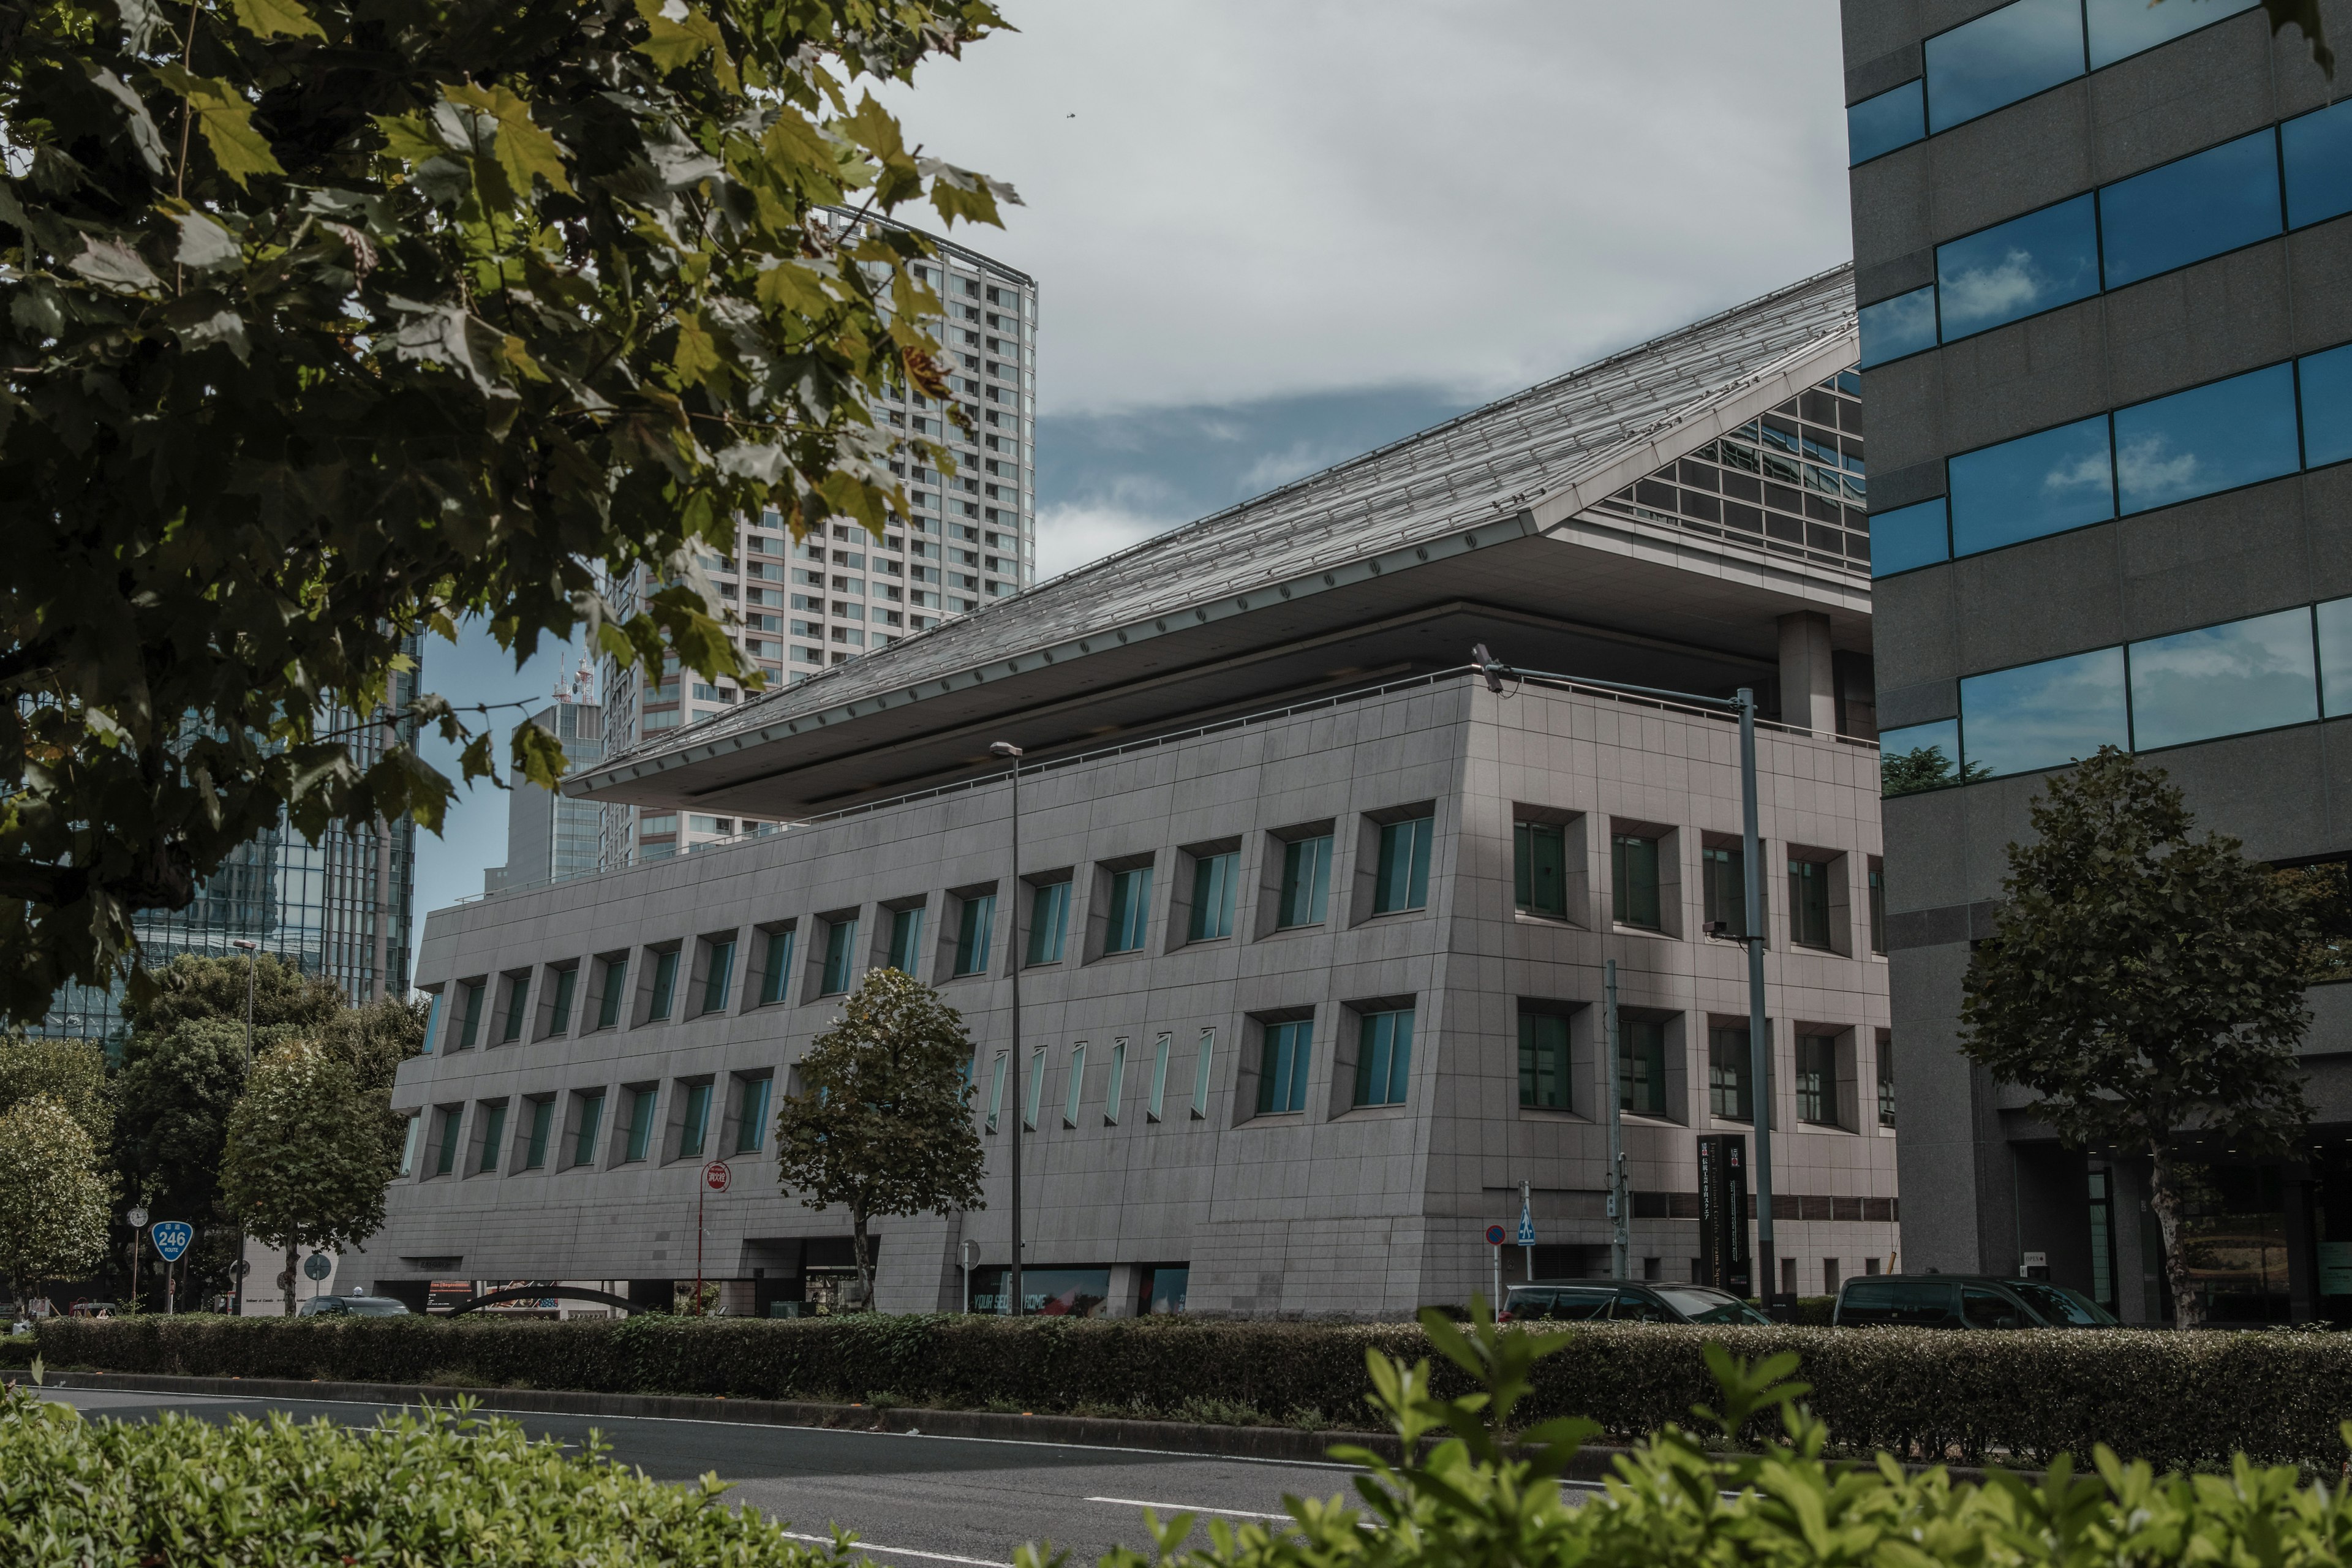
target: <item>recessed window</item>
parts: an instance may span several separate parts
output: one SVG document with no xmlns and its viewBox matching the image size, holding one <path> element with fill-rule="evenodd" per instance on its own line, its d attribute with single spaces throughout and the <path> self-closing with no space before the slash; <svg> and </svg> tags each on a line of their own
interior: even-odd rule
<svg viewBox="0 0 2352 1568">
<path fill-rule="evenodd" d="M 1196 1058 L 1195 1079 L 1191 1111 L 1192 1120 L 1203 1120 L 1207 1117 L 1209 1098 L 1212 1086 L 1216 1038 L 1216 1031 L 1212 1027 L 1201 1030 Z"/>
<path fill-rule="evenodd" d="M 761 1005 L 780 1004 L 786 999 L 794 949 L 795 929 L 788 929 L 766 933 L 760 1002 Z"/>
<path fill-rule="evenodd" d="M 1810 1123 L 1833 1125 L 1839 1121 L 1836 1038 L 1831 1036 L 1801 1035 L 1798 1037 L 1795 1084 L 1799 1121 Z"/>
<path fill-rule="evenodd" d="M 1087 1043 L 1079 1042 L 1072 1047 L 1064 1123 L 1066 1128 L 1075 1129 L 1077 1125 L 1088 1048 Z"/>
<path fill-rule="evenodd" d="M 471 981 L 462 984 L 459 1049 L 471 1048 L 478 1042 L 483 999 L 486 981 Z"/>
<path fill-rule="evenodd" d="M 993 1132 L 998 1130 L 1008 1071 L 1009 1055 L 1004 1052 L 997 1052 L 994 1057 L 985 1126 L 987 1131 Z"/>
<path fill-rule="evenodd" d="M 1278 930 L 1324 923 L 1327 915 L 1333 839 L 1329 834 L 1286 842 L 1284 848 L 1284 865 L 1276 922 Z"/>
<path fill-rule="evenodd" d="M 1788 864 L 1789 892 L 1790 913 L 1790 941 L 1800 945 L 1822 949 L 1832 947 L 1831 926 L 1831 865 L 1821 862 L 1791 859 Z"/>
<path fill-rule="evenodd" d="M 1408 1089 L 1413 1028 L 1413 1013 L 1410 1008 L 1362 1014 L 1360 1020 L 1354 1103 L 1359 1106 L 1403 1104 Z"/>
<path fill-rule="evenodd" d="M 1106 953 L 1118 953 L 1141 950 L 1145 943 L 1152 882 L 1152 868 L 1147 866 L 1112 872 L 1110 882 L 1109 915 L 1105 942 Z"/>
<path fill-rule="evenodd" d="M 1714 1027 L 1709 1032 L 1709 1110 L 1718 1118 L 1746 1121 L 1753 1119 L 1751 1087 L 1752 1067 L 1748 1030 L 1743 1027 Z"/>
<path fill-rule="evenodd" d="M 988 968 L 991 952 L 995 895 L 992 891 L 961 898 L 952 973 L 956 978 L 984 973 Z"/>
<path fill-rule="evenodd" d="M 772 1076 L 764 1075 L 738 1079 L 735 1154 L 755 1153 L 763 1149 L 772 1080 Z"/>
<path fill-rule="evenodd" d="M 820 984 L 820 996 L 845 994 L 850 989 L 855 960 L 855 950 L 858 923 L 856 917 L 825 922 L 826 947 Z"/>
<path fill-rule="evenodd" d="M 730 997 L 731 978 L 736 949 L 736 942 L 731 937 L 708 943 L 708 966 L 700 1011 L 705 1014 L 717 1014 L 725 1012 Z"/>
<path fill-rule="evenodd" d="M 1384 825 L 1380 827 L 1373 913 L 1378 914 L 1425 909 L 1434 816 L 1423 816 Z"/>
<path fill-rule="evenodd" d="M 1867 873 L 1870 952 L 1882 954 L 1886 952 L 1885 872 L 1883 863 L 1874 859 L 1869 864 Z"/>
<path fill-rule="evenodd" d="M 1259 1115 L 1303 1111 L 1306 1102 L 1307 1071 L 1311 1058 L 1313 1029 L 1312 1019 L 1300 1019 L 1265 1025 L 1256 1107 Z"/>
<path fill-rule="evenodd" d="M 541 1170 L 545 1166 L 553 1129 L 555 1104 L 551 1099 L 540 1099 L 530 1102 L 530 1112 L 523 1166 L 525 1170 Z"/>
<path fill-rule="evenodd" d="M 1106 1125 L 1115 1125 L 1118 1123 L 1121 1110 L 1128 1048 L 1128 1041 L 1122 1038 L 1114 1041 L 1109 1058 L 1109 1068 L 1106 1093 L 1104 1121 Z"/>
<path fill-rule="evenodd" d="M 1618 833 L 1612 836 L 1612 920 L 1617 923 L 1654 931 L 1663 929 L 1660 876 L 1660 839 L 1635 834 Z"/>
<path fill-rule="evenodd" d="M 1157 1037 L 1154 1048 L 1147 1114 L 1148 1121 L 1157 1123 L 1162 1120 L 1167 1076 L 1172 1047 L 1172 1034 L 1163 1031 Z"/>
<path fill-rule="evenodd" d="M 446 1176 L 453 1173 L 457 1157 L 462 1122 L 462 1107 L 448 1107 L 440 1111 L 440 1122 L 436 1156 L 435 1174 Z"/>
<path fill-rule="evenodd" d="M 625 999 L 626 963 L 625 959 L 615 958 L 603 962 L 598 1005 L 598 1028 L 613 1028 L 619 1023 Z"/>
<path fill-rule="evenodd" d="M 1024 1109 L 1023 1124 L 1025 1131 L 1036 1131 L 1045 1076 L 1046 1047 L 1040 1046 L 1033 1050 Z"/>
<path fill-rule="evenodd" d="M 1701 850 L 1704 916 L 1710 927 L 1721 925 L 1731 937 L 1748 937 L 1744 860 L 1744 849 L 1711 846 Z"/>
<path fill-rule="evenodd" d="M 1225 938 L 1233 935 L 1240 856 L 1236 850 L 1193 857 L 1194 878 L 1187 940 L 1196 942 Z"/>
<path fill-rule="evenodd" d="M 922 905 L 892 911 L 887 965 L 909 976 L 919 976 L 920 946 L 925 910 Z"/>
<path fill-rule="evenodd" d="M 569 1031 L 578 973 L 578 964 L 572 964 L 554 971 L 554 993 L 550 1010 L 549 1031 L 551 1035 L 561 1035 Z"/>
<path fill-rule="evenodd" d="M 402 1152 L 398 1171 L 399 1176 L 407 1177 L 414 1174 L 418 1144 L 422 1134 L 424 1117 L 421 1113 L 406 1117 Z"/>
<path fill-rule="evenodd" d="M 1536 915 L 1563 919 L 1568 917 L 1567 865 L 1567 834 L 1559 824 L 1541 822 L 1517 822 L 1514 828 L 1515 902 L 1517 910 Z"/>
<path fill-rule="evenodd" d="M 1889 1128 L 1895 1127 L 1895 1084 L 1891 1037 L 1883 1033 L 1878 1036 L 1875 1045 L 1878 1119 L 1881 1126 Z"/>
<path fill-rule="evenodd" d="M 482 1144 L 476 1168 L 478 1173 L 496 1172 L 499 1168 L 503 1144 L 508 1106 L 502 1101 L 485 1106 L 482 1110 Z"/>
<path fill-rule="evenodd" d="M 656 953 L 647 1015 L 648 1021 L 667 1020 L 670 1016 L 674 1002 L 679 953 L 673 948 Z"/>
<path fill-rule="evenodd" d="M 1571 1109 L 1570 1019 L 1565 1014 L 1521 1009 L 1518 1018 L 1519 1049 L 1519 1102 L 1522 1106 L 1567 1110 Z"/>
<path fill-rule="evenodd" d="M 582 1094 L 578 1098 L 579 1117 L 572 1153 L 572 1166 L 592 1166 L 595 1163 L 597 1144 L 605 1097 L 601 1089 Z"/>
<path fill-rule="evenodd" d="M 706 1081 L 687 1086 L 680 1131 L 678 1156 L 682 1159 L 700 1158 L 704 1155 L 713 1086 Z"/>
<path fill-rule="evenodd" d="M 1051 964 L 1062 962 L 1066 936 L 1071 883 L 1064 880 L 1033 886 L 1031 919 L 1027 937 L 1026 963 L 1031 965 Z"/>
<path fill-rule="evenodd" d="M 624 1161 L 632 1163 L 645 1160 L 648 1152 L 657 1103 L 657 1091 L 650 1087 L 631 1090 L 628 1109 L 630 1120 L 625 1132 Z"/>
<path fill-rule="evenodd" d="M 1667 1115 L 1666 1052 L 1666 1025 L 1663 1020 L 1620 1017 L 1620 1109 L 1636 1114 L 1662 1117 Z"/>
</svg>

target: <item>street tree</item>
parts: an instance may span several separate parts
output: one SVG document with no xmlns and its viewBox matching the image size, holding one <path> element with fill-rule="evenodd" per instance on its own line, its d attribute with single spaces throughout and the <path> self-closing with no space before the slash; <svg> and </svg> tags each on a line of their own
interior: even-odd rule
<svg viewBox="0 0 2352 1568">
<path fill-rule="evenodd" d="M 2229 1150 L 2244 1158 L 2284 1152 L 2312 1115 L 2294 1055 L 2311 1018 L 2305 999 L 2311 931 L 2303 893 L 2221 835 L 2192 837 L 2193 817 L 2162 772 L 2109 746 L 2068 772 L 2053 774 L 2031 806 L 2032 841 L 2012 845 L 1993 934 L 1975 950 L 1964 986 L 1960 1047 L 1997 1079 L 2027 1088 L 2038 1098 L 2029 1109 L 2070 1146 L 2100 1145 L 2151 1161 L 2150 1204 L 2160 1227 L 2178 1325 L 2198 1326 L 2203 1308 L 2193 1289 L 2183 1199 L 2193 1173 L 2183 1169 L 2209 1150 Z"/>
<path fill-rule="evenodd" d="M 300 1248 L 344 1249 L 357 1246 L 383 1226 L 386 1185 L 397 1173 L 402 1121 L 362 1084 L 349 1062 L 313 1039 L 286 1041 L 256 1064 L 248 1086 L 229 1117 L 221 1172 L 222 1204 L 245 1231 L 286 1254 L 285 1311 L 292 1316 Z"/>
<path fill-rule="evenodd" d="M 104 1050 L 99 1042 L 86 1039 L 49 1039 L 0 1035 L 0 1112 L 41 1095 L 63 1106 L 82 1129 L 101 1156 L 110 1149 L 115 1114 L 115 1091 L 109 1079 Z"/>
<path fill-rule="evenodd" d="M 131 918 L 186 907 L 236 847 L 282 823 L 308 837 L 407 816 L 436 831 L 457 784 L 418 754 L 420 725 L 459 747 L 462 782 L 495 776 L 488 729 L 416 685 L 406 647 L 475 617 L 518 659 L 577 634 L 629 666 L 673 655 L 700 679 L 755 685 L 697 555 L 731 552 L 737 518 L 772 512 L 795 539 L 838 522 L 877 531 L 905 503 L 904 462 L 951 465 L 942 448 L 878 428 L 871 404 L 886 387 L 919 391 L 967 423 L 923 322 L 940 312 L 931 243 L 891 216 L 993 224 L 1009 188 L 913 148 L 875 96 L 1003 25 L 985 0 L 0 0 L 0 1013 L 29 1022 L 67 980 L 141 985 Z M 512 770 L 551 786 L 564 765 L 554 738 L 527 723 L 513 728 Z"/>
<path fill-rule="evenodd" d="M 871 1217 L 983 1207 L 980 1185 L 985 1157 L 969 1110 L 971 1043 L 959 1013 L 942 1004 L 932 988 L 890 967 L 870 971 L 844 1005 L 842 1019 L 817 1037 L 797 1066 L 799 1089 L 781 1100 L 776 1129 L 779 1184 L 819 1213 L 837 1203 L 849 1212 L 860 1290 L 872 1302 Z"/>
<path fill-rule="evenodd" d="M 96 1144 L 65 1102 L 37 1094 L 0 1112 L 0 1268 L 18 1303 L 44 1279 L 82 1279 L 97 1268 L 106 1254 L 109 1184 L 97 1167 Z"/>
</svg>

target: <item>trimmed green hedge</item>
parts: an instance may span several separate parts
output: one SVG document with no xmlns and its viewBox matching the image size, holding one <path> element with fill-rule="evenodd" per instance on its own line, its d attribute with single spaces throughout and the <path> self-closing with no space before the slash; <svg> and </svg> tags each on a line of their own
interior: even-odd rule
<svg viewBox="0 0 2352 1568">
<path fill-rule="evenodd" d="M 1432 1353 L 1422 1327 L 1147 1318 L 1093 1320 L 857 1315 L 795 1321 L 641 1318 L 628 1321 L 446 1321 L 430 1319 L 52 1321 L 38 1331 L 48 1364 L 146 1373 L 856 1401 L 880 1396 L 914 1405 L 1372 1427 L 1364 1355 L 1374 1349 L 1413 1362 Z M 1712 1339 L 1748 1359 L 1797 1351 L 1812 1405 L 1843 1450 L 2036 1463 L 2062 1450 L 2085 1455 L 2095 1442 L 2159 1464 L 2216 1468 L 2238 1450 L 2262 1461 L 2336 1467 L 2344 1454 L 2336 1424 L 2352 1415 L 2352 1335 L 2042 1331 L 2005 1333 L 1801 1328 L 1709 1329 L 1603 1324 L 1579 1327 L 1567 1348 L 1539 1363 L 1528 1419 L 1586 1415 L 1620 1440 L 1681 1420 L 1714 1389 L 1700 1351 Z M 1458 1394 L 1469 1384 L 1440 1359 L 1437 1391 Z"/>
</svg>

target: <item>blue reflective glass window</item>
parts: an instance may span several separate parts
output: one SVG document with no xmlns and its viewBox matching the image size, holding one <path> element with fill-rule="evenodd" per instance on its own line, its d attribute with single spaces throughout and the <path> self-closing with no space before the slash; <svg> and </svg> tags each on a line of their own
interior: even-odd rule
<svg viewBox="0 0 2352 1568">
<path fill-rule="evenodd" d="M 2114 515 L 2107 418 L 2102 416 L 1949 459 L 1948 468 L 1953 554 L 1958 557 L 2109 519 Z"/>
<path fill-rule="evenodd" d="M 1942 497 L 1871 517 L 1869 521 L 1872 575 L 1879 578 L 1950 558 L 1946 500 Z"/>
<path fill-rule="evenodd" d="M 1924 81 L 1916 79 L 1848 107 L 1850 163 L 1857 164 L 1925 137 Z"/>
<path fill-rule="evenodd" d="M 2280 127 L 2288 227 L 2299 227 L 2352 211 L 2352 101 L 2346 101 L 2286 121 Z"/>
<path fill-rule="evenodd" d="M 2142 751 L 2316 720 L 2318 711 L 2311 611 L 2300 608 L 2129 645 L 2129 661 L 2134 746 Z"/>
<path fill-rule="evenodd" d="M 2319 669 L 2325 713 L 2330 718 L 2352 713 L 2352 597 L 2321 604 L 2315 610 Z"/>
<path fill-rule="evenodd" d="M 2063 765 L 2093 755 L 2104 745 L 2128 747 L 2124 650 L 2112 647 L 1961 679 L 1960 692 L 1964 737 L 1963 760 L 1970 777 L 1995 776 Z"/>
<path fill-rule="evenodd" d="M 2116 463 L 2120 513 L 2127 514 L 2295 471 L 2299 465 L 2293 367 L 2277 365 L 2118 411 L 2115 416 Z"/>
<path fill-rule="evenodd" d="M 1889 797 L 1969 782 L 1960 768 L 1959 721 L 1954 719 L 1881 731 L 1882 794 Z"/>
<path fill-rule="evenodd" d="M 1948 342 L 2095 294 L 2099 289 L 2098 238 L 2094 195 L 2085 195 L 1937 247 L 1937 261 L 1942 339 Z"/>
<path fill-rule="evenodd" d="M 2158 46 L 2178 37 L 2260 5 L 2261 0 L 2167 0 L 2162 4 L 2150 4 L 2148 0 L 2087 0 L 2088 49 L 2091 67 L 2095 69 Z"/>
<path fill-rule="evenodd" d="M 2305 357 L 2297 363 L 2302 416 L 2305 467 L 2315 468 L 2352 458 L 2352 345 Z"/>
<path fill-rule="evenodd" d="M 2282 228 L 2275 138 L 2268 129 L 2104 187 L 2099 192 L 2104 286 L 2111 289 L 2278 234 Z"/>
<path fill-rule="evenodd" d="M 1937 341 L 1936 290 L 1932 284 L 1916 290 L 1862 308 L 1857 313 L 1860 337 L 1860 365 L 1867 368 L 1934 346 Z"/>
<path fill-rule="evenodd" d="M 1925 53 L 1930 131 L 1939 132 L 2083 74 L 2085 69 L 2080 0 L 2020 0 L 1926 41 Z"/>
</svg>

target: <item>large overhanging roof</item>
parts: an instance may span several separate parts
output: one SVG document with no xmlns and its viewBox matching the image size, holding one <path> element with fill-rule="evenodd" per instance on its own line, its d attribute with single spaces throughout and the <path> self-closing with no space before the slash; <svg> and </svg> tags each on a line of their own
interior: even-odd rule
<svg viewBox="0 0 2352 1568">
<path fill-rule="evenodd" d="M 836 807 L 985 765 L 989 740 L 1013 739 L 1035 755 L 1404 667 L 1460 663 L 1463 634 L 1499 624 L 1583 674 L 1606 675 L 1619 655 L 1655 677 L 1662 658 L 1696 687 L 1769 673 L 1777 613 L 1804 607 L 1828 613 L 1840 647 L 1867 647 L 1868 587 L 1850 574 L 1587 508 L 1853 363 L 1856 345 L 1850 267 L 1841 267 L 1173 531 L 689 727 L 644 742 L 567 779 L 571 795 L 782 818 Z"/>
</svg>

